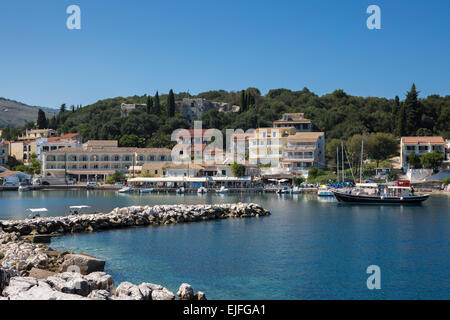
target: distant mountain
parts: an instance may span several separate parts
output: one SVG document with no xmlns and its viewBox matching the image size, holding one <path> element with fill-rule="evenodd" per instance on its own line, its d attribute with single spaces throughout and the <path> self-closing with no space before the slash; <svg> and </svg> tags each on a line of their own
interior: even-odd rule
<svg viewBox="0 0 450 320">
<path fill-rule="evenodd" d="M 14 127 L 21 126 L 30 121 L 36 121 L 37 119 L 38 110 L 41 109 L 46 113 L 47 118 L 51 117 L 56 114 L 59 110 L 44 107 L 30 106 L 23 103 L 8 99 L 0 97 L 0 128 L 9 126 Z"/>
</svg>

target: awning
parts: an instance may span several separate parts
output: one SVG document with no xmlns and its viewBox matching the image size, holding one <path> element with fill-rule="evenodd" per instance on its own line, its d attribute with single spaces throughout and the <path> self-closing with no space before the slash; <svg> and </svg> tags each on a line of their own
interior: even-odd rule
<svg viewBox="0 0 450 320">
<path fill-rule="evenodd" d="M 35 212 L 47 212 L 49 211 L 45 208 L 29 208 L 31 209 L 27 209 L 26 211 L 30 211 L 34 213 Z"/>
</svg>

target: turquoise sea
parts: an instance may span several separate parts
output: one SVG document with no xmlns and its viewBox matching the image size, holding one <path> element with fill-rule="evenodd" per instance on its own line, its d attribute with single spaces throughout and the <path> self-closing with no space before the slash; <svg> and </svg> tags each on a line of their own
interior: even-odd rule
<svg viewBox="0 0 450 320">
<path fill-rule="evenodd" d="M 127 229 L 88 234 L 69 235 L 53 239 L 50 247 L 88 253 L 106 260 L 106 271 L 114 277 L 116 284 L 122 281 L 159 283 L 174 291 L 184 282 L 191 284 L 195 290 L 205 291 L 209 299 L 450 299 L 450 196 L 434 195 L 424 204 L 417 206 L 384 206 L 339 204 L 331 199 L 319 199 L 314 195 L 235 194 L 223 195 L 173 195 L 168 194 L 134 195 L 119 195 L 111 191 L 34 191 L 25 193 L 0 192 L 0 219 L 25 218 L 27 208 L 47 207 L 51 216 L 65 215 L 70 205 L 90 205 L 101 211 L 108 211 L 116 207 L 150 204 L 255 202 L 271 210 L 272 216 L 262 218 L 235 219 L 166 226 Z M 381 290 L 368 290 L 366 284 L 367 277 L 366 268 L 375 264 L 381 268 Z"/>
</svg>

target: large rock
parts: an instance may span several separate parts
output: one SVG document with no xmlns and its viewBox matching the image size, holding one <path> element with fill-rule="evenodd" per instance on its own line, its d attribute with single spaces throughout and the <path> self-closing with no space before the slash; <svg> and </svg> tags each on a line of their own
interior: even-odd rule
<svg viewBox="0 0 450 320">
<path fill-rule="evenodd" d="M 4 288 L 8 286 L 12 277 L 16 275 L 14 271 L 10 270 L 0 269 L 0 296 Z"/>
<path fill-rule="evenodd" d="M 91 274 L 89 273 L 100 271 L 104 271 L 105 261 L 94 257 L 83 254 L 68 254 L 64 256 L 64 261 L 62 267 L 62 271 L 78 272 L 84 275 Z"/>
<path fill-rule="evenodd" d="M 178 296 L 180 300 L 193 300 L 194 298 L 194 292 L 193 287 L 186 283 L 183 283 L 180 287 L 177 293 Z"/>
<path fill-rule="evenodd" d="M 54 276 L 57 274 L 54 272 L 50 271 L 33 267 L 29 272 L 29 277 L 35 278 L 38 279 L 46 279 L 49 277 Z"/>
<path fill-rule="evenodd" d="M 28 277 L 14 277 L 10 279 L 9 285 L 5 288 L 4 289 L 2 293 L 4 297 L 16 296 L 21 294 L 27 291 L 33 287 L 38 285 L 38 281 L 36 279 Z"/>
<path fill-rule="evenodd" d="M 114 287 L 114 281 L 112 277 L 104 272 L 94 272 L 87 275 L 83 277 L 88 281 L 90 288 L 90 290 L 105 290 L 111 293 Z"/>
<path fill-rule="evenodd" d="M 112 295 L 109 291 L 103 290 L 94 290 L 88 295 L 88 299 L 95 300 L 112 300 Z"/>
<path fill-rule="evenodd" d="M 175 299 L 175 295 L 172 292 L 165 288 L 162 288 L 164 289 L 152 291 L 152 300 L 173 300 Z"/>
<path fill-rule="evenodd" d="M 134 300 L 144 300 L 144 297 L 141 292 L 138 286 L 133 284 L 129 282 L 123 282 L 116 288 L 115 293 L 117 297 L 119 297 L 123 296 L 130 297 Z"/>
<path fill-rule="evenodd" d="M 30 300 L 81 300 L 85 299 L 81 296 L 73 294 L 68 294 L 57 291 L 46 285 L 42 283 L 38 285 L 33 287 L 26 291 L 21 292 L 17 294 L 11 295 L 9 297 L 10 300 L 25 300 L 29 301 Z"/>
</svg>

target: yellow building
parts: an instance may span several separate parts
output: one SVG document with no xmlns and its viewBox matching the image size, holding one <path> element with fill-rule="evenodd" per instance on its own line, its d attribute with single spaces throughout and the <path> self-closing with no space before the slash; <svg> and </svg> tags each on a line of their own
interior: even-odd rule
<svg viewBox="0 0 450 320">
<path fill-rule="evenodd" d="M 145 162 L 142 167 L 141 174 L 142 176 L 151 177 L 161 177 L 165 175 L 166 175 L 167 168 L 170 166 L 171 162 L 161 161 L 155 161 L 153 162 Z"/>
<path fill-rule="evenodd" d="M 255 130 L 254 135 L 249 138 L 249 164 L 271 164 L 274 166 L 278 167 L 283 155 L 283 149 L 286 143 L 288 136 L 296 133 L 296 129 L 293 127 L 288 127 L 284 128 L 259 128 Z"/>
<path fill-rule="evenodd" d="M 9 154 L 14 157 L 18 160 L 22 161 L 25 163 L 29 163 L 31 159 L 31 155 L 36 152 L 36 140 L 24 140 L 22 141 L 18 141 L 10 142 Z"/>
<path fill-rule="evenodd" d="M 8 160 L 9 146 L 9 144 L 4 141 L 0 141 L 0 166 L 2 166 L 6 164 Z"/>
</svg>

